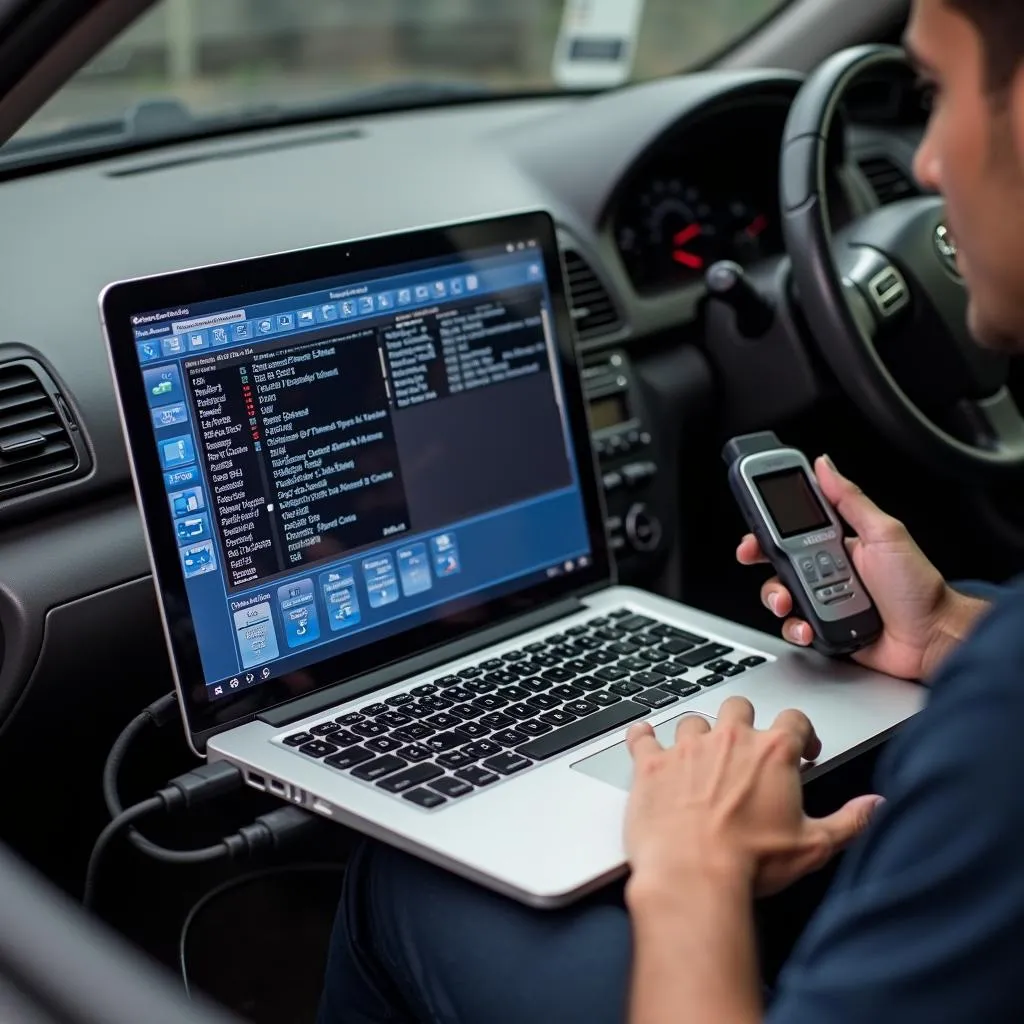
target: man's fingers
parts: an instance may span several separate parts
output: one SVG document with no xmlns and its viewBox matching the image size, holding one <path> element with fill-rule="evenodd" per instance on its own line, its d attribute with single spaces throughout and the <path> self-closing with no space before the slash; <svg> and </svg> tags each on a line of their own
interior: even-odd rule
<svg viewBox="0 0 1024 1024">
<path fill-rule="evenodd" d="M 761 589 L 761 598 L 763 605 L 779 617 L 783 618 L 790 614 L 793 608 L 793 601 L 790 593 L 776 576 L 764 583 Z"/>
<path fill-rule="evenodd" d="M 686 735 L 700 735 L 711 731 L 711 726 L 707 719 L 698 714 L 690 713 L 682 716 L 677 724 L 676 733 L 676 739 Z"/>
<path fill-rule="evenodd" d="M 785 639 L 796 646 L 806 647 L 810 646 L 813 640 L 813 630 L 807 622 L 794 618 L 790 618 L 783 625 L 782 632 Z"/>
<path fill-rule="evenodd" d="M 781 712 L 776 718 L 773 724 L 773 729 L 782 731 L 792 736 L 794 740 L 794 750 L 800 756 L 809 760 L 815 760 L 821 752 L 821 743 L 809 718 L 801 711 L 794 709 L 788 709 Z"/>
<path fill-rule="evenodd" d="M 636 763 L 658 752 L 663 750 L 654 733 L 652 726 L 646 722 L 641 722 L 631 727 L 627 733 L 627 748 Z"/>
<path fill-rule="evenodd" d="M 823 862 L 842 850 L 867 828 L 880 805 L 884 803 L 883 798 L 877 795 L 868 795 L 855 798 L 831 815 L 814 822 L 815 827 L 821 830 L 826 839 L 827 854 Z"/>
<path fill-rule="evenodd" d="M 753 725 L 755 715 L 754 708 L 750 701 L 742 697 L 733 697 L 726 700 L 721 706 L 717 719 L 719 724 L 745 725 L 749 726 Z"/>
<path fill-rule="evenodd" d="M 750 565 L 766 563 L 767 561 L 761 550 L 758 542 L 752 534 L 747 534 L 742 539 L 737 549 L 736 556 L 738 561 L 744 565 Z"/>
</svg>

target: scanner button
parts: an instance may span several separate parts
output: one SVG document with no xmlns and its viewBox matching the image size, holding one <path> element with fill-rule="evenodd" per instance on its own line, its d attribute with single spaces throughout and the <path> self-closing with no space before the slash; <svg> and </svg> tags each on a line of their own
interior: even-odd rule
<svg viewBox="0 0 1024 1024">
<path fill-rule="evenodd" d="M 822 577 L 825 578 L 836 575 L 837 570 L 837 566 L 831 555 L 827 552 L 819 552 L 816 557 L 817 567 Z"/>
<path fill-rule="evenodd" d="M 819 600 L 827 602 L 834 596 L 834 591 L 832 587 L 820 588 L 816 593 L 816 596 Z"/>
<path fill-rule="evenodd" d="M 836 568 L 839 572 L 845 572 L 848 568 L 848 564 L 844 556 L 837 554 L 834 557 L 834 561 Z"/>
<path fill-rule="evenodd" d="M 815 559 L 808 557 L 800 560 L 800 568 L 805 580 L 811 584 L 818 582 L 818 577 L 815 564 Z"/>
</svg>

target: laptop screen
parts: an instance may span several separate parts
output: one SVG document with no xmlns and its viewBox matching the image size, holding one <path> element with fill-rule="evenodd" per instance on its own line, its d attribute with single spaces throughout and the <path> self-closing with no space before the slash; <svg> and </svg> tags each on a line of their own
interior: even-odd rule
<svg viewBox="0 0 1024 1024">
<path fill-rule="evenodd" d="M 185 635 L 201 670 L 188 689 L 190 702 L 210 709 L 224 701 L 244 714 L 424 647 L 397 642 L 449 617 L 480 629 L 479 610 L 513 596 L 584 581 L 601 560 L 583 491 L 593 483 L 588 437 L 580 437 L 568 407 L 581 405 L 574 364 L 566 350 L 564 297 L 550 223 L 543 217 L 506 218 L 501 238 L 482 230 L 473 248 L 452 247 L 451 232 L 429 234 L 372 240 L 394 257 L 349 270 L 357 245 L 333 255 L 338 273 L 319 276 L 334 248 L 269 258 L 293 276 L 297 264 L 316 269 L 317 279 L 272 283 L 211 298 L 189 295 L 129 313 L 135 381 L 118 379 L 138 481 L 159 479 L 163 505 L 155 520 L 143 493 L 148 533 L 171 532 L 178 572 L 165 580 L 153 545 L 170 631 Z M 254 280 L 253 268 L 235 263 L 204 272 L 237 285 Z M 146 427 L 133 422 L 125 390 L 144 400 Z M 113 339 L 109 291 L 105 300 L 108 331 Z M 238 705 L 247 690 L 262 694 Z M 376 646 L 376 659 L 357 656 Z"/>
</svg>

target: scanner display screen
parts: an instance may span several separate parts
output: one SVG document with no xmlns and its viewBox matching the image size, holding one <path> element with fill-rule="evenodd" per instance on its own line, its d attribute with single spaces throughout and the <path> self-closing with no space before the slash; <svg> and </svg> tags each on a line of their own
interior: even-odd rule
<svg viewBox="0 0 1024 1024">
<path fill-rule="evenodd" d="M 804 469 L 794 468 L 754 478 L 754 483 L 773 521 L 778 534 L 784 539 L 829 527 L 832 523 L 810 485 Z"/>
</svg>

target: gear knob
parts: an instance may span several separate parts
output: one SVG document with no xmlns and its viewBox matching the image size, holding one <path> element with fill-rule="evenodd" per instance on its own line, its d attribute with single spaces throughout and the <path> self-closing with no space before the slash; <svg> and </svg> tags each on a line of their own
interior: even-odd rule
<svg viewBox="0 0 1024 1024">
<path fill-rule="evenodd" d="M 744 337 L 753 338 L 759 337 L 766 333 L 774 321 L 775 313 L 773 305 L 752 283 L 742 266 L 733 261 L 722 260 L 715 263 L 707 270 L 705 277 L 709 298 L 721 301 L 733 309 L 739 331 Z"/>
</svg>

